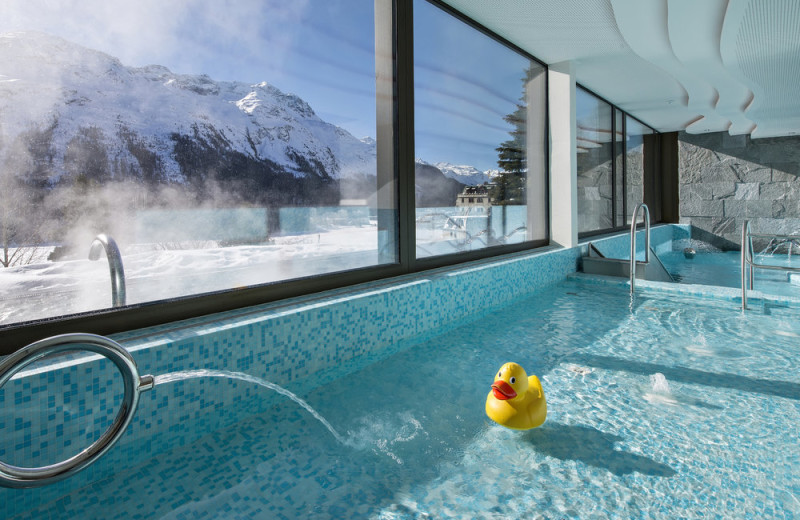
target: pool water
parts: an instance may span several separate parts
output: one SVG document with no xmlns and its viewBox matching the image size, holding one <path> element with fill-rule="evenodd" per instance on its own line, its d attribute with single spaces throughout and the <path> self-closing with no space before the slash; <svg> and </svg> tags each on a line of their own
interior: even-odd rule
<svg viewBox="0 0 800 520">
<path fill-rule="evenodd" d="M 302 395 L 347 441 L 343 445 L 318 421 L 289 399 L 268 411 L 81 489 L 56 502 L 38 506 L 26 518 L 240 518 L 399 519 L 426 518 L 788 518 L 800 515 L 800 451 L 796 433 L 800 418 L 800 311 L 783 308 L 742 313 L 735 303 L 648 293 L 631 298 L 625 289 L 570 280 L 421 340 Z M 506 361 L 515 361 L 541 378 L 549 408 L 546 424 L 532 431 L 510 431 L 491 422 L 484 414 L 484 403 L 496 370 Z M 26 496 L 34 504 L 36 490 Z"/>
<path fill-rule="evenodd" d="M 691 259 L 686 258 L 681 250 L 659 253 L 659 258 L 673 277 L 678 283 L 708 285 L 741 288 L 741 257 L 739 251 L 715 252 L 699 252 Z M 800 273 L 754 268 L 754 290 L 774 295 L 800 297 Z M 757 254 L 755 258 L 756 263 L 799 268 L 800 264 L 800 255 L 774 254 L 776 255 Z"/>
</svg>

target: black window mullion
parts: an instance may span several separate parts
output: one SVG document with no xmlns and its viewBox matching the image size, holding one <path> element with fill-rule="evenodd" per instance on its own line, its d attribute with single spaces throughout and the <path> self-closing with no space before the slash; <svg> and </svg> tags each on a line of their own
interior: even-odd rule
<svg viewBox="0 0 800 520">
<path fill-rule="evenodd" d="M 617 152 L 618 154 L 616 138 L 616 114 L 617 110 L 612 104 L 611 109 L 611 189 L 612 209 L 611 207 L 612 223 L 612 229 L 621 225 L 617 221 L 617 177 Z"/>
<path fill-rule="evenodd" d="M 622 201 L 622 225 L 626 225 L 626 218 L 628 213 L 627 202 L 627 120 L 626 122 L 627 116 L 623 111 L 621 120 L 622 122 L 622 128 L 621 130 L 622 134 L 621 143 L 622 151 L 621 149 L 622 157 L 622 195 L 621 193 Z"/>
<path fill-rule="evenodd" d="M 407 271 L 414 271 L 416 266 L 415 183 L 414 173 L 415 163 L 414 120 L 414 79 L 413 0 L 395 0 L 395 82 L 396 94 L 395 101 L 396 113 L 395 156 L 397 171 L 399 206 L 399 259 L 402 267 Z"/>
</svg>

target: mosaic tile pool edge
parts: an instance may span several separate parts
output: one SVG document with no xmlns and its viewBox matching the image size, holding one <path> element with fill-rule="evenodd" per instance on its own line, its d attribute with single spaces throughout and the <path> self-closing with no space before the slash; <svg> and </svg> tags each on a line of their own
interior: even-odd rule
<svg viewBox="0 0 800 520">
<path fill-rule="evenodd" d="M 584 245 L 576 248 L 520 253 L 368 284 L 305 298 L 299 298 L 169 325 L 124 333 L 113 337 L 132 352 L 141 374 L 163 374 L 175 371 L 208 368 L 246 372 L 295 390 L 315 375 L 365 355 L 378 355 L 392 346 L 490 308 L 500 306 L 532 292 L 557 283 L 576 271 Z M 9 515 L 20 514 L 37 504 L 67 495 L 71 489 L 111 475 L 121 467 L 127 467 L 174 447 L 184 445 L 253 414 L 265 412 L 276 400 L 245 383 L 215 380 L 176 382 L 142 394 L 138 412 L 121 441 L 97 463 L 70 479 L 39 490 L 0 490 Z M 0 393 L 0 398 L 23 394 L 33 388 L 47 414 L 65 414 L 64 405 L 91 386 L 95 392 L 115 377 L 113 365 L 96 359 L 74 363 L 59 369 L 57 376 L 50 370 L 13 380 Z M 70 447 L 47 437 L 25 436 L 24 424 L 16 425 L 0 418 L 0 433 L 16 447 L 15 461 L 25 460 L 46 450 L 51 461 Z M 81 410 L 81 416 L 102 428 L 113 418 L 120 395 L 104 398 L 102 406 Z M 66 428 L 58 438 L 68 439 L 74 432 Z M 8 454 L 0 447 L 0 459 Z M 84 379 L 93 383 L 78 385 Z"/>
</svg>

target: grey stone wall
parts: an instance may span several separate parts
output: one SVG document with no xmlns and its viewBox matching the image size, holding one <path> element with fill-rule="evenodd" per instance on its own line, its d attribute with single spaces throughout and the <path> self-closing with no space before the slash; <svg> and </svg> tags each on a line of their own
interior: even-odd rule
<svg viewBox="0 0 800 520">
<path fill-rule="evenodd" d="M 592 148 L 577 154 L 577 180 L 578 228 L 579 232 L 592 231 L 612 228 L 612 206 L 613 187 L 612 182 L 612 159 L 610 143 L 596 148 Z"/>
<path fill-rule="evenodd" d="M 679 136 L 679 198 L 680 223 L 689 224 L 724 239 L 721 243 L 726 250 L 738 248 L 741 238 L 741 229 L 744 220 L 750 220 L 752 232 L 772 234 L 800 234 L 800 137 L 769 138 L 752 140 L 749 136 L 731 136 L 726 132 L 695 135 L 682 132 Z"/>
</svg>

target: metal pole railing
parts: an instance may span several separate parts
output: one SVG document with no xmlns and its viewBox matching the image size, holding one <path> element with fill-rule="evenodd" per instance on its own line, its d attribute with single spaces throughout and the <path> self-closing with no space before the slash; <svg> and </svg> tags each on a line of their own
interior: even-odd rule
<svg viewBox="0 0 800 520">
<path fill-rule="evenodd" d="M 749 221 L 744 221 L 742 228 L 741 241 L 741 273 L 742 307 L 743 311 L 747 309 L 747 290 L 753 290 L 754 276 L 754 270 L 755 268 L 788 272 L 800 272 L 800 267 L 783 266 L 777 265 L 762 264 L 755 261 L 755 256 L 753 248 L 753 237 L 762 238 L 800 239 L 800 235 L 781 235 L 755 234 L 751 232 Z M 749 280 L 746 278 L 749 271 Z"/>
<path fill-rule="evenodd" d="M 108 261 L 111 280 L 112 298 L 112 307 L 118 307 L 125 306 L 126 302 L 126 292 L 125 277 L 122 259 L 119 249 L 114 239 L 104 234 L 99 234 L 94 240 L 90 248 L 89 256 L 89 260 L 95 261 L 99 259 L 104 250 Z"/>
<path fill-rule="evenodd" d="M 747 310 L 747 303 L 746 266 L 749 264 L 748 259 L 748 243 L 751 239 L 750 230 L 750 224 L 748 220 L 745 220 L 742 227 L 741 240 L 741 257 L 740 261 L 741 265 L 741 289 L 742 293 L 741 300 L 743 310 Z M 752 265 L 750 271 L 750 282 L 752 285 Z"/>
<path fill-rule="evenodd" d="M 645 227 L 645 264 L 649 263 L 650 239 L 650 216 L 648 206 L 643 203 L 639 203 L 634 210 L 632 217 L 630 242 L 631 246 L 630 261 L 630 291 L 632 295 L 635 287 L 636 257 L 636 222 L 640 208 L 644 210 L 643 216 Z"/>
</svg>

